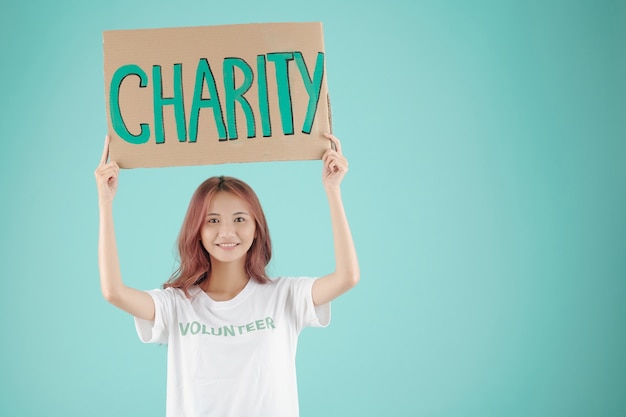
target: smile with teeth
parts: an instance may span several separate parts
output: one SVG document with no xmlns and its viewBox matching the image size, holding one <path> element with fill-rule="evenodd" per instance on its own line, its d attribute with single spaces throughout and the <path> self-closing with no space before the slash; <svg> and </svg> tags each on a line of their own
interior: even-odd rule
<svg viewBox="0 0 626 417">
<path fill-rule="evenodd" d="M 238 245 L 238 243 L 218 243 L 217 246 L 225 248 L 230 248 L 234 247 Z"/>
</svg>

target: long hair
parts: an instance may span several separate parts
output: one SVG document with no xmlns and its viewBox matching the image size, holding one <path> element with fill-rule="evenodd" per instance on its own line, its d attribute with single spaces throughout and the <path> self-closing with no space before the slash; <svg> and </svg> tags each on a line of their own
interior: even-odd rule
<svg viewBox="0 0 626 417">
<path fill-rule="evenodd" d="M 163 286 L 165 288 L 172 287 L 181 289 L 189 296 L 188 288 L 201 283 L 210 277 L 211 271 L 211 261 L 208 253 L 201 242 L 201 230 L 204 223 L 209 205 L 216 194 L 221 191 L 231 193 L 245 201 L 248 205 L 255 223 L 255 237 L 251 246 L 246 255 L 245 270 L 249 277 L 261 283 L 267 283 L 269 279 L 265 269 L 271 258 L 271 242 L 268 227 L 264 213 L 256 194 L 248 184 L 236 178 L 225 176 L 208 178 L 197 188 L 192 197 L 183 222 L 177 241 L 179 260 L 179 266 L 169 279 Z"/>
</svg>

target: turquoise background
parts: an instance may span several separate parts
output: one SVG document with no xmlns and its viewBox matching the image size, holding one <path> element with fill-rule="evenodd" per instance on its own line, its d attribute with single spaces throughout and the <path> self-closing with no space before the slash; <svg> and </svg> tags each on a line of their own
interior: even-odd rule
<svg viewBox="0 0 626 417">
<path fill-rule="evenodd" d="M 301 416 L 444 416 L 449 417 L 626 416 L 626 2 L 622 1 L 298 1 L 46 1 L 4 2 L 0 16 L 1 172 L 0 179 L 3 282 L 0 299 L 0 416 L 164 416 L 166 347 L 140 344 L 130 317 L 106 303 L 100 295 L 97 264 L 98 205 L 94 177 L 105 133 L 102 30 L 283 21 L 320 21 L 324 22 L 329 87 L 333 103 L 334 128 L 351 163 L 343 193 L 360 259 L 362 278 L 358 287 L 335 302 L 331 327 L 303 331 L 298 356 Z M 208 175 L 237 175 L 254 186 L 266 210 L 276 250 L 270 269 L 272 275 L 321 275 L 334 267 L 328 208 L 321 185 L 319 161 L 123 170 L 114 212 L 125 282 L 142 290 L 160 286 L 174 268 L 174 243 L 191 193 Z"/>
</svg>

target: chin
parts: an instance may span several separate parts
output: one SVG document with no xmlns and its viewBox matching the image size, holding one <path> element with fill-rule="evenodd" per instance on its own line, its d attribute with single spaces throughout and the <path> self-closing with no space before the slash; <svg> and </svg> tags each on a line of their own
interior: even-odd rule
<svg viewBox="0 0 626 417">
<path fill-rule="evenodd" d="M 214 262 L 227 263 L 231 263 L 240 261 L 245 262 L 245 258 L 246 254 L 242 254 L 232 254 L 232 256 L 231 256 L 220 254 L 216 256 L 216 255 L 211 254 L 211 261 Z"/>
</svg>

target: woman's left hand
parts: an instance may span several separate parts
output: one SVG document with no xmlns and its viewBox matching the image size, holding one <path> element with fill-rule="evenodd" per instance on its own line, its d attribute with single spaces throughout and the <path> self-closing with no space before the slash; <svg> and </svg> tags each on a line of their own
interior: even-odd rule
<svg viewBox="0 0 626 417">
<path fill-rule="evenodd" d="M 327 188 L 339 187 L 340 184 L 348 170 L 348 161 L 343 155 L 340 141 L 334 135 L 327 133 L 323 134 L 334 144 L 335 149 L 328 149 L 322 157 L 323 164 L 322 179 L 324 187 Z"/>
</svg>

